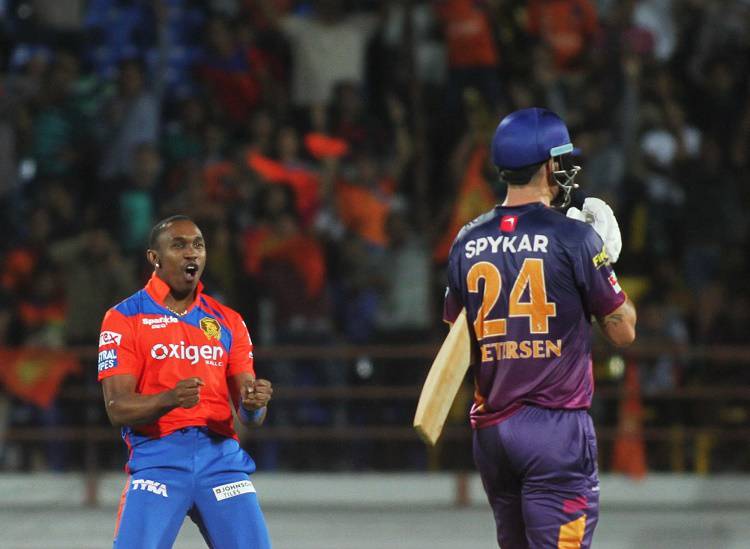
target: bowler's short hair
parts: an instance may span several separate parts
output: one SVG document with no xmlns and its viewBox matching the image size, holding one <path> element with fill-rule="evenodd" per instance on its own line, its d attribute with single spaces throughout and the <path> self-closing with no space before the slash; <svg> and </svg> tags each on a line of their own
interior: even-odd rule
<svg viewBox="0 0 750 549">
<path fill-rule="evenodd" d="M 173 215 L 158 222 L 151 230 L 149 238 L 149 249 L 156 249 L 158 238 L 172 223 L 179 221 L 188 221 L 194 223 L 194 221 L 188 216 L 179 214 L 177 215 Z"/>
</svg>

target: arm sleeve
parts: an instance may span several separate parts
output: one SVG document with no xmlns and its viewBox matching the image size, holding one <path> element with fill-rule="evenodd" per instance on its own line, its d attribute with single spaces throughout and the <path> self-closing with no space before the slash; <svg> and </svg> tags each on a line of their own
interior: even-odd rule
<svg viewBox="0 0 750 549">
<path fill-rule="evenodd" d="M 574 259 L 575 265 L 576 281 L 584 301 L 587 310 L 592 314 L 598 317 L 605 316 L 616 309 L 626 301 L 626 294 L 621 288 L 604 249 L 604 244 L 592 227 L 586 226 L 583 240 Z"/>
<path fill-rule="evenodd" d="M 229 361 L 227 371 L 227 376 L 232 376 L 241 373 L 246 372 L 255 376 L 253 350 L 253 345 L 246 325 L 242 319 L 238 317 L 235 321 L 232 344 L 229 355 Z"/>
<path fill-rule="evenodd" d="M 136 336 L 132 325 L 129 319 L 115 309 L 110 309 L 104 316 L 99 339 L 98 360 L 98 381 L 114 375 L 128 374 L 140 377 L 143 362 L 138 359 L 136 347 Z"/>
</svg>

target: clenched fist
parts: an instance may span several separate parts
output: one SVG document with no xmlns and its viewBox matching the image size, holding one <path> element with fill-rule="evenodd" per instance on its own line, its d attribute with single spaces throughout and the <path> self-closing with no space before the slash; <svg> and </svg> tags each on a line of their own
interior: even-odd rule
<svg viewBox="0 0 750 549">
<path fill-rule="evenodd" d="M 187 408 L 191 408 L 197 405 L 200 400 L 200 387 L 206 384 L 200 378 L 196 377 L 192 377 L 179 381 L 172 390 L 172 394 L 176 407 Z"/>
<path fill-rule="evenodd" d="M 248 379 L 243 386 L 241 395 L 242 405 L 245 409 L 252 412 L 266 406 L 270 400 L 273 392 L 273 389 L 270 381 L 263 379 Z"/>
</svg>

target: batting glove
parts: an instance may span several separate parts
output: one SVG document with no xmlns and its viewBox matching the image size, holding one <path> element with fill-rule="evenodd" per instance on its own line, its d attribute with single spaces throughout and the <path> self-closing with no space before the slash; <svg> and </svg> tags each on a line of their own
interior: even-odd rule
<svg viewBox="0 0 750 549">
<path fill-rule="evenodd" d="M 574 207 L 569 208 L 566 216 L 575 219 L 591 224 L 594 229 L 603 240 L 606 252 L 612 264 L 618 260 L 622 247 L 622 241 L 619 226 L 615 216 L 611 208 L 602 199 L 590 197 L 585 199 L 582 210 Z"/>
</svg>

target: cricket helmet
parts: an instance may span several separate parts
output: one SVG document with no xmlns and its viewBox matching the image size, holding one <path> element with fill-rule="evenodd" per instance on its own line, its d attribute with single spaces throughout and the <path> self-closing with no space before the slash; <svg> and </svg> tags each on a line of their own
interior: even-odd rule
<svg viewBox="0 0 750 549">
<path fill-rule="evenodd" d="M 570 164 L 569 157 L 580 153 L 572 144 L 566 125 L 558 115 L 547 109 L 534 107 L 518 110 L 502 119 L 495 132 L 492 142 L 492 159 L 503 179 L 503 172 L 520 170 L 543 163 L 551 158 L 556 160 L 558 169 L 553 171 L 554 180 L 562 190 L 562 208 L 570 202 L 570 192 L 579 186 L 573 182 L 581 167 Z"/>
</svg>

